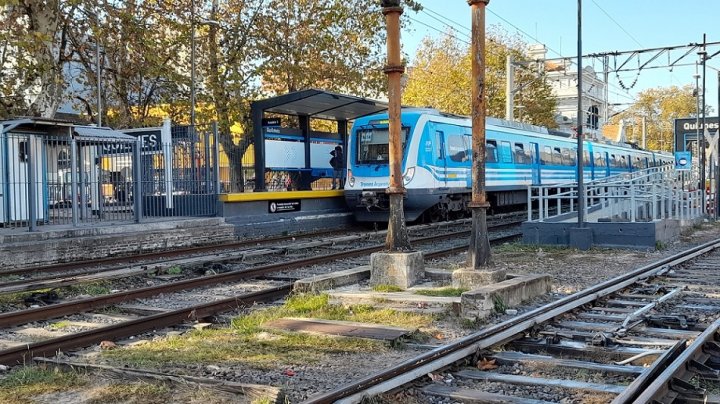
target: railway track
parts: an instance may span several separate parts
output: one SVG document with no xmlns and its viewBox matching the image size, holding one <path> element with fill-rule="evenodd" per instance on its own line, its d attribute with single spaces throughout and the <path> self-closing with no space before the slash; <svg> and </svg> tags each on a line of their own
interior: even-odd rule
<svg viewBox="0 0 720 404">
<path fill-rule="evenodd" d="M 718 329 L 720 311 L 720 240 L 716 240 L 648 265 L 477 332 L 444 346 L 440 346 L 407 361 L 349 384 L 309 398 L 305 403 L 355 403 L 365 397 L 405 388 L 415 389 L 416 394 L 465 402 L 591 402 L 638 403 L 705 402 L 718 399 L 711 392 L 717 391 L 720 356 Z M 428 375 L 437 381 L 428 383 Z"/>
<path fill-rule="evenodd" d="M 42 356 L 94 344 L 106 339 L 114 339 L 137 334 L 146 331 L 180 323 L 189 319 L 198 319 L 221 312 L 235 309 L 256 302 L 264 302 L 279 299 L 292 291 L 292 283 L 283 284 L 258 291 L 243 293 L 237 296 L 134 319 L 96 329 L 22 345 L 0 351 L 0 364 L 12 365 L 19 363 L 31 356 Z M 82 312 L 86 312 L 135 299 L 178 291 L 184 291 L 203 286 L 223 284 L 265 276 L 294 269 L 329 263 L 354 257 L 366 256 L 385 247 L 381 243 L 375 245 L 312 257 L 303 258 L 214 275 L 179 281 L 164 285 L 138 289 L 42 307 L 0 314 L 0 328 L 7 328 Z M 437 235 L 417 238 L 412 241 L 416 244 L 433 243 L 443 239 L 465 240 L 469 230 L 465 230 Z M 426 257 L 433 258 L 456 253 L 467 248 L 467 243 L 456 243 L 452 247 L 427 252 Z M 504 242 L 517 236 L 518 232 L 507 232 L 495 238 L 496 242 Z M 508 224 L 501 224 L 500 228 L 506 228 Z"/>
</svg>

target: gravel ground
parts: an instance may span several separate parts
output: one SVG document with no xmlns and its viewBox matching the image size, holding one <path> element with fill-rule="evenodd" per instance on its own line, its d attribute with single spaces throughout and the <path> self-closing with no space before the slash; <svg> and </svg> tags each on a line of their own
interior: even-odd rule
<svg viewBox="0 0 720 404">
<path fill-rule="evenodd" d="M 689 229 L 679 240 L 659 250 L 593 249 L 586 252 L 549 247 L 541 248 L 510 244 L 493 248 L 493 265 L 502 268 L 513 274 L 547 273 L 551 275 L 553 285 L 551 294 L 533 300 L 516 309 L 520 313 L 655 261 L 716 238 L 720 235 L 720 225 L 706 223 Z M 274 369 L 259 370 L 233 363 L 203 364 L 188 364 L 182 368 L 168 368 L 159 370 L 249 383 L 266 384 L 283 387 L 289 394 L 290 402 L 299 402 L 313 394 L 329 390 L 417 355 L 422 351 L 411 346 L 401 348 L 388 348 L 379 353 L 328 353 L 321 363 L 292 368 L 292 376 L 288 375 L 288 364 L 278 363 Z M 444 343 L 476 331 L 480 328 L 506 320 L 512 316 L 505 314 L 493 316 L 471 328 L 452 316 L 438 320 L 435 326 L 438 334 L 442 334 L 442 338 L 429 343 Z M 375 402 L 400 403 L 452 403 L 452 400 L 427 397 L 413 389 L 379 398 Z M 569 395 L 561 389 L 540 388 L 535 398 L 569 402 L 605 402 L 599 397 L 589 397 L 576 394 Z M 458 268 L 464 264 L 465 254 L 425 264 L 430 267 Z M 498 386 L 499 392 L 508 386 Z M 514 386 L 507 391 L 512 393 Z"/>
</svg>

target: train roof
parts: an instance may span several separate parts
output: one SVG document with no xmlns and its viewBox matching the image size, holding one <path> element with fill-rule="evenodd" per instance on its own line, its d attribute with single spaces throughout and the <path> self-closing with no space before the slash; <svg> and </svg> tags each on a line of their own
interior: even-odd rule
<svg viewBox="0 0 720 404">
<path fill-rule="evenodd" d="M 486 124 L 501 128 L 507 128 L 527 132 L 535 133 L 549 139 L 556 138 L 560 139 L 573 137 L 573 134 L 540 126 L 530 124 L 516 121 L 511 121 L 494 117 L 486 117 Z M 424 107 L 403 107 L 401 113 L 406 116 L 411 116 L 415 115 L 417 119 L 422 115 L 433 115 L 446 118 L 465 120 L 469 126 L 471 119 L 469 116 L 453 114 L 442 112 L 434 108 Z M 636 145 L 605 140 L 594 140 L 586 139 L 586 141 L 601 145 L 613 146 L 619 148 L 640 150 L 642 151 L 653 152 L 640 148 Z M 383 112 L 377 114 L 369 115 L 357 120 L 363 120 L 367 119 L 369 122 L 380 117 L 387 117 L 388 112 Z"/>
</svg>

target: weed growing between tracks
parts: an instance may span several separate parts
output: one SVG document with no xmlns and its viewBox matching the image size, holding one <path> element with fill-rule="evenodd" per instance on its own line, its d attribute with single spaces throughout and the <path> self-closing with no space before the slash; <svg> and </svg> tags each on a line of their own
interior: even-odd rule
<svg viewBox="0 0 720 404">
<path fill-rule="evenodd" d="M 31 398 L 41 394 L 45 394 L 72 389 L 76 389 L 85 386 L 88 382 L 85 376 L 79 373 L 54 371 L 50 369 L 44 369 L 33 366 L 28 366 L 19 368 L 8 375 L 4 379 L 0 379 L 0 403 L 13 403 L 17 404 L 26 403 L 32 403 L 37 402 Z"/>
<path fill-rule="evenodd" d="M 114 377 L 104 378 L 82 372 L 67 371 L 41 366 L 27 366 L 18 368 L 7 375 L 4 379 L 0 379 L 0 403 L 25 404 L 41 402 L 82 402 L 88 404 L 128 403 L 161 404 L 176 402 L 215 404 L 236 402 L 237 398 L 234 394 L 221 392 L 208 388 L 200 388 L 161 382 L 129 381 L 118 380 Z"/>
<path fill-rule="evenodd" d="M 336 337 L 301 333 L 294 333 L 268 329 L 263 325 L 269 321 L 285 317 L 300 317 L 384 324 L 412 329 L 429 328 L 434 320 L 433 316 L 398 311 L 390 309 L 376 309 L 369 305 L 342 306 L 329 304 L 329 295 L 324 294 L 291 296 L 283 306 L 257 310 L 249 314 L 235 318 L 228 328 L 195 330 L 180 336 L 168 337 L 152 342 L 104 352 L 107 358 L 122 363 L 143 366 L 176 365 L 219 363 L 238 363 L 261 369 L 271 369 L 281 365 L 297 365 L 320 362 L 326 354 L 338 352 L 381 352 L 390 348 L 383 342 L 365 339 Z M 427 334 L 415 333 L 412 338 L 420 340 L 427 338 Z"/>
</svg>

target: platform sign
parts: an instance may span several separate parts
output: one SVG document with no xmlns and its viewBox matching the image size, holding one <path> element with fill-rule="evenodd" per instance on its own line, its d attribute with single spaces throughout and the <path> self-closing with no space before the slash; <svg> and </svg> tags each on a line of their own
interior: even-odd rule
<svg viewBox="0 0 720 404">
<path fill-rule="evenodd" d="M 687 151 L 681 152 L 675 152 L 675 169 L 679 171 L 689 171 L 691 168 L 691 152 Z"/>
<path fill-rule="evenodd" d="M 283 200 L 269 201 L 268 208 L 268 213 L 281 213 L 286 212 L 301 211 L 301 202 L 298 198 L 298 200 Z"/>
</svg>

